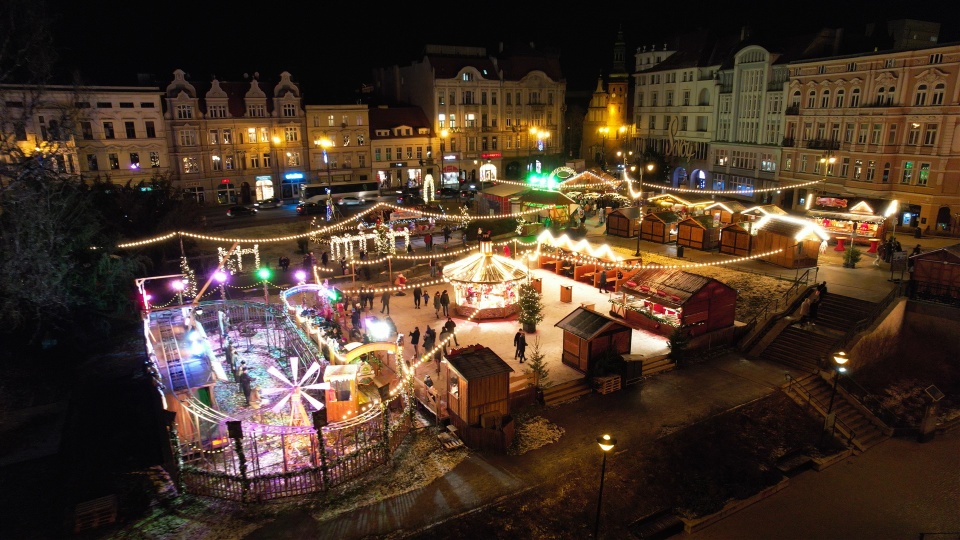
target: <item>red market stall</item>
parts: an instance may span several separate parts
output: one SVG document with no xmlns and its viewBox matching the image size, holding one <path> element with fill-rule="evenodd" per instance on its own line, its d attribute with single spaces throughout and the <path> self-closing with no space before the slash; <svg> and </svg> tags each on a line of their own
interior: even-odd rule
<svg viewBox="0 0 960 540">
<path fill-rule="evenodd" d="M 960 304 L 960 243 L 913 256 L 909 259 L 914 269 L 910 274 L 908 293 L 911 299 L 934 302 L 956 306 Z"/>
<path fill-rule="evenodd" d="M 860 201 L 852 206 L 849 210 L 841 209 L 809 210 L 807 213 L 810 218 L 819 225 L 833 238 L 853 238 L 853 242 L 866 245 L 871 243 L 871 240 L 883 240 L 885 233 L 885 228 L 886 217 L 876 214 L 866 201 Z M 846 199 L 829 199 L 843 202 L 845 207 Z"/>
<path fill-rule="evenodd" d="M 640 270 L 621 286 L 618 294 L 611 299 L 612 314 L 621 318 L 632 326 L 668 336 L 677 328 L 683 329 L 688 336 L 693 337 L 734 325 L 737 294 L 736 290 L 714 279 L 677 269 L 659 268 L 651 268 Z"/>
</svg>

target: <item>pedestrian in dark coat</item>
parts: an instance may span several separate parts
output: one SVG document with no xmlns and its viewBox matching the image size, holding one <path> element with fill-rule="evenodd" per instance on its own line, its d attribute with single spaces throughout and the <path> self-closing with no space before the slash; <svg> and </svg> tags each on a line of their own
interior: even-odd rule
<svg viewBox="0 0 960 540">
<path fill-rule="evenodd" d="M 440 291 L 436 291 L 433 300 L 433 307 L 435 308 L 435 312 L 436 318 L 440 319 L 441 301 L 441 295 Z"/>
<path fill-rule="evenodd" d="M 321 262 L 324 267 L 328 266 L 329 258 L 329 253 L 325 250 L 324 250 L 321 256 Z"/>
<path fill-rule="evenodd" d="M 419 350 L 420 332 L 419 327 L 415 327 L 415 329 L 409 333 L 411 343 L 414 349 L 414 356 L 418 357 L 420 354 Z"/>
<path fill-rule="evenodd" d="M 422 303 L 424 308 L 428 308 L 430 304 L 430 295 L 428 291 L 424 290 L 423 292 Z"/>
<path fill-rule="evenodd" d="M 449 316 L 443 328 L 443 329 L 448 332 L 452 334 L 453 340 L 455 345 L 459 347 L 459 343 L 456 336 L 455 329 L 457 325 Z"/>
<path fill-rule="evenodd" d="M 445 245 L 449 243 L 451 232 L 450 227 L 445 225 L 443 228 L 443 232 L 444 240 Z"/>
<path fill-rule="evenodd" d="M 413 294 L 415 309 L 420 309 L 422 297 L 422 289 L 419 285 L 413 288 Z"/>
<path fill-rule="evenodd" d="M 600 293 L 605 292 L 606 287 L 607 283 L 606 270 L 602 269 L 600 272 L 598 290 Z"/>
<path fill-rule="evenodd" d="M 443 312 L 444 317 L 449 317 L 449 307 L 450 301 L 449 296 L 446 290 L 443 291 L 440 298 L 440 302 Z"/>
<path fill-rule="evenodd" d="M 521 364 L 525 361 L 525 355 L 526 341 L 524 331 L 523 333 L 522 329 L 517 332 L 514 339 L 514 343 L 516 347 L 515 358 L 519 358 Z"/>
<path fill-rule="evenodd" d="M 434 346 L 436 342 L 436 332 L 432 328 L 428 326 L 425 331 L 423 341 L 424 349 L 424 353 L 429 352 Z"/>
<path fill-rule="evenodd" d="M 246 406 L 250 406 L 251 386 L 253 379 L 247 371 L 245 366 L 241 366 L 239 373 L 237 377 L 237 382 L 239 383 L 245 399 Z"/>
<path fill-rule="evenodd" d="M 387 312 L 386 313 L 388 316 L 390 313 L 390 306 L 389 308 L 391 294 L 389 290 L 385 290 L 381 296 L 381 302 L 382 306 L 381 313 Z"/>
</svg>

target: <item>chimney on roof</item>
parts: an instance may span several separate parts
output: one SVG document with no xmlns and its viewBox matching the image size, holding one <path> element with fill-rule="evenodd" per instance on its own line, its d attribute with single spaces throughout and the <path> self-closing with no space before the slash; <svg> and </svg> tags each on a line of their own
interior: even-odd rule
<svg viewBox="0 0 960 540">
<path fill-rule="evenodd" d="M 741 41 L 745 40 L 750 37 L 750 27 L 745 25 L 741 27 L 741 32 L 740 39 Z"/>
</svg>

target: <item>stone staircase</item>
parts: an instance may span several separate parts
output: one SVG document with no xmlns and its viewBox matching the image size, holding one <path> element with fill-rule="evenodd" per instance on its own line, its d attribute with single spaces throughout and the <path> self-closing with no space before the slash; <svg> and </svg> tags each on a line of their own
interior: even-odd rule
<svg viewBox="0 0 960 540">
<path fill-rule="evenodd" d="M 551 406 L 575 400 L 582 396 L 592 392 L 591 386 L 586 378 L 579 378 L 549 387 L 543 390 L 543 401 L 545 406 Z"/>
<path fill-rule="evenodd" d="M 829 293 L 821 300 L 816 319 L 816 325 L 822 327 L 844 332 L 850 329 L 858 322 L 871 316 L 876 304 L 865 300 Z"/>
<path fill-rule="evenodd" d="M 816 373 L 820 368 L 820 359 L 825 357 L 834 352 L 834 346 L 839 336 L 828 333 L 823 333 L 810 330 L 805 330 L 794 325 L 785 327 L 765 349 L 760 354 L 760 358 L 785 365 L 807 373 Z"/>
<path fill-rule="evenodd" d="M 836 418 L 835 428 L 836 436 L 851 443 L 855 451 L 862 452 L 889 438 L 893 432 L 892 428 L 887 427 L 841 388 L 837 389 L 832 408 Z M 832 381 L 828 381 L 819 373 L 812 373 L 793 380 L 783 386 L 784 391 L 799 404 L 807 406 L 820 417 L 826 417 L 833 391 Z"/>
</svg>

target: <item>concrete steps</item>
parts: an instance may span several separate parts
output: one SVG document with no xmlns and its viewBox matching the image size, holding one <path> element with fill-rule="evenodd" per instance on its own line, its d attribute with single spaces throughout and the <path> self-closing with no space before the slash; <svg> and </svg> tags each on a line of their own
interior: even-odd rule
<svg viewBox="0 0 960 540">
<path fill-rule="evenodd" d="M 817 314 L 816 323 L 819 326 L 845 332 L 858 322 L 869 317 L 876 305 L 875 303 L 856 298 L 828 293 L 821 301 Z"/>
<path fill-rule="evenodd" d="M 817 332 L 801 329 L 796 326 L 788 326 L 778 334 L 774 340 L 761 352 L 760 357 L 766 360 L 779 363 L 807 373 L 816 373 L 819 369 L 819 360 L 833 352 L 833 347 L 837 340 L 835 336 L 822 334 Z"/>
</svg>

